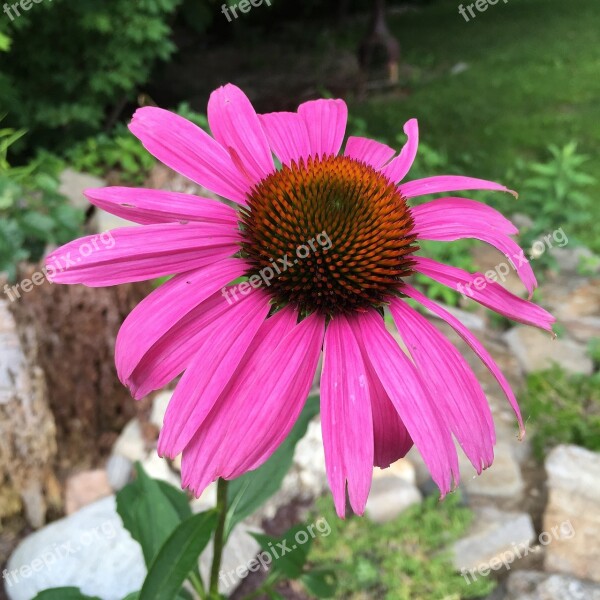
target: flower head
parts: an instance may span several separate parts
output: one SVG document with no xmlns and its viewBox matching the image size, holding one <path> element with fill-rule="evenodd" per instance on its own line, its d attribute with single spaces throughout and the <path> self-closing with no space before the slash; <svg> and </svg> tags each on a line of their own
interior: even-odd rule
<svg viewBox="0 0 600 600">
<path fill-rule="evenodd" d="M 140 303 L 122 325 L 115 349 L 119 377 L 137 399 L 183 375 L 169 404 L 159 442 L 159 454 L 173 457 L 183 452 L 182 483 L 198 494 L 217 477 L 234 478 L 263 464 L 288 435 L 302 409 L 323 353 L 321 384 L 321 415 L 327 473 L 338 513 L 344 516 L 347 490 L 353 510 L 363 513 L 370 487 L 373 466 L 388 467 L 416 444 L 443 496 L 460 480 L 454 436 L 478 473 L 492 463 L 495 437 L 493 420 L 483 390 L 461 353 L 406 299 L 413 299 L 453 327 L 493 373 L 514 409 L 521 431 L 524 426 L 514 394 L 492 357 L 462 323 L 411 285 L 407 277 L 419 272 L 448 287 L 466 289 L 473 300 L 512 319 L 551 331 L 553 317 L 539 306 L 514 295 L 493 281 L 477 287 L 475 274 L 419 256 L 419 240 L 449 241 L 472 237 L 494 245 L 510 258 L 530 295 L 537 283 L 530 266 L 511 237 L 517 229 L 496 210 L 473 200 L 448 196 L 410 208 L 411 197 L 473 189 L 510 192 L 498 183 L 458 176 L 438 176 L 402 183 L 417 155 L 418 123 L 410 119 L 403 128 L 408 138 L 400 153 L 377 141 L 350 136 L 341 154 L 348 114 L 342 100 L 316 100 L 301 105 L 297 112 L 257 115 L 245 94 L 232 84 L 212 92 L 207 111 L 212 136 L 183 118 L 155 107 L 138 109 L 129 128 L 158 160 L 230 202 L 163 191 L 114 187 L 86 191 L 91 203 L 143 226 L 113 230 L 113 248 L 79 257 L 67 271 L 52 269 L 54 282 L 103 286 L 175 275 Z M 411 357 L 404 353 L 384 324 L 383 309 L 388 308 Z M 79 239 L 48 256 L 49 265 L 82 246 Z"/>
</svg>

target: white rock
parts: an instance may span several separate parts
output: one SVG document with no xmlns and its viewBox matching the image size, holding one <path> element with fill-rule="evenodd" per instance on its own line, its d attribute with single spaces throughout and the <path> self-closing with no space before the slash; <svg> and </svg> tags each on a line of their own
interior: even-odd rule
<svg viewBox="0 0 600 600">
<path fill-rule="evenodd" d="M 90 229 L 94 232 L 99 234 L 108 231 L 119 228 L 126 227 L 138 226 L 139 224 L 132 222 L 98 208 L 96 208 L 93 217 L 90 221 Z"/>
<path fill-rule="evenodd" d="M 106 470 L 109 483 L 114 491 L 120 491 L 131 479 L 133 468 L 133 463 L 127 458 L 119 454 L 112 454 L 109 458 L 106 464 Z"/>
<path fill-rule="evenodd" d="M 157 453 L 153 451 L 149 455 L 145 460 L 141 462 L 142 467 L 147 475 L 152 478 L 165 481 L 178 488 L 182 487 L 180 478 L 170 467 L 166 459 L 160 457 Z"/>
<path fill-rule="evenodd" d="M 593 362 L 587 354 L 586 346 L 569 339 L 553 339 L 549 333 L 530 327 L 519 326 L 511 329 L 503 336 L 510 349 L 516 356 L 524 372 L 529 373 L 551 368 L 553 363 L 557 363 L 568 372 L 591 375 L 593 371 Z"/>
<path fill-rule="evenodd" d="M 443 308 L 461 322 L 467 328 L 472 331 L 484 331 L 486 328 L 486 324 L 485 319 L 478 315 L 452 306 L 439 303 Z M 433 318 L 436 320 L 441 320 L 436 317 Z"/>
<path fill-rule="evenodd" d="M 39 592 L 49 588 L 71 586 L 79 587 L 84 594 L 95 595 L 105 600 L 120 600 L 128 594 L 141 588 L 146 570 L 141 549 L 124 528 L 116 510 L 115 497 L 111 496 L 88 506 L 74 514 L 49 525 L 23 540 L 10 558 L 7 567 L 9 575 L 5 577 L 5 588 L 10 600 L 30 600 Z"/>
<path fill-rule="evenodd" d="M 531 518 L 528 513 L 504 512 L 491 507 L 476 509 L 473 523 L 467 535 L 453 544 L 452 549 L 454 567 L 458 571 L 485 568 L 491 565 L 491 570 L 497 570 L 502 567 L 502 563 L 496 568 L 497 562 L 502 560 L 504 553 L 510 553 L 514 562 L 518 561 L 519 553 L 523 554 L 523 549 L 531 544 L 536 537 Z"/>
<path fill-rule="evenodd" d="M 546 570 L 561 572 L 600 582 L 599 557 L 600 553 L 600 454 L 576 446 L 560 445 L 551 451 L 545 463 L 548 479 L 549 498 L 544 516 L 544 530 L 549 532 L 558 531 L 560 539 L 546 546 L 545 563 Z"/>
<path fill-rule="evenodd" d="M 167 392 L 162 392 L 156 396 L 153 400 L 152 408 L 150 418 L 150 422 L 160 429 L 163 425 L 164 419 L 168 405 L 172 397 L 173 393 L 172 391 L 165 391 Z"/>
<path fill-rule="evenodd" d="M 416 486 L 399 477 L 391 475 L 389 476 L 380 476 L 373 480 L 369 496 L 366 507 L 366 515 L 373 521 L 377 523 L 384 523 L 395 519 L 409 507 L 422 501 L 422 496 Z"/>
<path fill-rule="evenodd" d="M 507 583 L 507 595 L 505 600 L 600 600 L 600 586 L 589 582 L 580 581 L 575 578 L 562 575 L 544 573 L 533 571 L 515 571 L 510 574 Z"/>
<path fill-rule="evenodd" d="M 147 453 L 146 445 L 144 440 L 140 423 L 137 419 L 133 419 L 124 428 L 116 442 L 113 448 L 113 454 L 118 454 L 128 459 L 133 462 L 145 460 Z"/>
<path fill-rule="evenodd" d="M 60 182 L 59 193 L 67 197 L 72 206 L 85 210 L 90 207 L 90 203 L 85 197 L 83 193 L 86 189 L 102 187 L 106 186 L 106 182 L 98 177 L 85 173 L 81 173 L 67 167 L 60 175 L 59 178 Z"/>
<path fill-rule="evenodd" d="M 492 498 L 503 498 L 518 499 L 523 495 L 524 485 L 520 467 L 513 450 L 513 445 L 517 446 L 517 441 L 513 444 L 501 442 L 494 447 L 494 461 L 492 465 L 478 476 L 470 462 L 463 454 L 459 452 L 459 461 L 461 472 L 461 486 L 471 495 L 485 496 Z"/>
</svg>

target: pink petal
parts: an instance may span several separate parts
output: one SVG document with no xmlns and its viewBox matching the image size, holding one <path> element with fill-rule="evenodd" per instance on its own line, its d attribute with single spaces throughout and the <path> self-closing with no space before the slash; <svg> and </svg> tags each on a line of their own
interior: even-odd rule
<svg viewBox="0 0 600 600">
<path fill-rule="evenodd" d="M 235 166 L 230 155 L 222 146 L 203 130 L 189 121 L 171 112 L 153 107 L 145 107 L 137 110 L 128 128 L 142 143 L 147 150 L 160 161 L 185 177 L 219 195 L 242 204 L 246 204 L 246 194 L 251 185 Z"/>
<path fill-rule="evenodd" d="M 324 319 L 314 313 L 297 325 L 287 317 L 278 313 L 272 319 L 281 318 L 254 349 L 247 362 L 238 372 L 230 388 L 223 393 L 217 404 L 194 438 L 184 451 L 182 467 L 183 485 L 192 489 L 197 496 L 207 485 L 219 476 L 229 479 L 237 477 L 250 470 L 257 468 L 267 460 L 288 435 L 302 410 L 315 373 L 323 339 Z M 236 444 L 223 444 L 223 440 L 234 438 Z"/>
<path fill-rule="evenodd" d="M 374 467 L 386 468 L 407 454 L 414 444 L 407 430 L 398 413 L 394 407 L 366 356 L 365 363 L 367 369 L 369 390 L 371 399 L 373 422 L 374 450 Z"/>
<path fill-rule="evenodd" d="M 312 155 L 319 157 L 338 154 L 342 144 L 346 129 L 348 113 L 346 103 L 342 100 L 331 100 L 321 99 L 304 103 L 298 107 L 298 113 L 305 123 L 308 131 Z"/>
<path fill-rule="evenodd" d="M 421 205 L 411 210 L 415 221 L 415 231 L 420 239 L 442 241 L 454 241 L 459 239 L 470 238 L 478 239 L 492 245 L 505 255 L 514 267 L 529 293 L 530 298 L 538 284 L 530 264 L 519 245 L 506 234 L 495 226 L 497 222 L 505 229 L 504 218 L 492 209 L 488 211 L 476 210 L 463 210 L 448 205 L 448 201 L 438 200 L 427 204 L 436 204 L 432 208 L 423 210 Z"/>
<path fill-rule="evenodd" d="M 484 392 L 468 364 L 455 347 L 425 318 L 403 301 L 396 298 L 390 302 L 390 310 L 400 334 L 406 345 L 432 396 L 436 398 L 448 422 L 449 426 L 478 474 L 492 463 L 494 455 L 495 432 L 491 413 Z"/>
<path fill-rule="evenodd" d="M 258 117 L 250 101 L 241 89 L 231 83 L 217 89 L 211 94 L 208 104 L 208 119 L 211 130 L 216 140 L 231 153 L 239 169 L 243 171 L 253 185 L 275 171 L 275 167 L 267 138 L 263 130 Z"/>
<path fill-rule="evenodd" d="M 356 316 L 356 322 L 360 329 L 360 339 L 363 355 L 368 357 L 387 394 L 399 414 L 428 468 L 443 497 L 459 480 L 458 458 L 449 427 L 415 367 L 401 350 L 391 335 L 385 328 L 382 317 L 371 311 Z"/>
<path fill-rule="evenodd" d="M 56 283 L 71 284 L 84 284 L 91 287 L 98 287 L 151 279 L 204 267 L 230 256 L 239 250 L 239 232 L 230 225 L 194 223 L 188 222 L 147 225 L 140 227 L 129 227 L 116 229 L 110 232 L 110 242 L 106 234 L 84 237 L 69 243 L 52 252 L 46 259 L 50 280 Z"/>
<path fill-rule="evenodd" d="M 149 189 L 118 187 L 105 187 L 85 190 L 84 194 L 89 201 L 96 206 L 110 213 L 133 222 L 145 225 L 150 224 L 184 221 L 202 221 L 213 223 L 229 225 L 235 228 L 237 224 L 237 214 L 234 209 L 213 199 L 200 197 L 188 194 Z"/>
<path fill-rule="evenodd" d="M 402 293 L 412 298 L 424 306 L 440 318 L 447 322 L 473 350 L 479 357 L 496 379 L 503 390 L 513 409 L 518 420 L 521 438 L 525 435 L 525 431 L 520 410 L 517 401 L 510 385 L 493 358 L 475 336 L 456 318 L 447 311 L 437 304 L 429 299 L 413 287 L 405 283 L 402 287 Z"/>
<path fill-rule="evenodd" d="M 221 393 L 225 388 L 268 313 L 270 298 L 260 290 L 255 290 L 235 304 L 206 330 L 202 343 L 198 346 L 196 355 L 185 371 L 168 406 L 159 440 L 158 451 L 160 455 L 173 458 L 180 453 L 190 441 L 211 410 Z"/>
<path fill-rule="evenodd" d="M 517 197 L 515 192 L 497 183 L 469 177 L 459 176 L 436 176 L 407 182 L 399 186 L 400 191 L 405 198 L 409 198 L 436 193 L 457 191 L 464 190 L 490 190 L 508 192 Z"/>
<path fill-rule="evenodd" d="M 206 338 L 208 328 L 217 320 L 223 317 L 230 307 L 224 298 L 221 292 L 217 292 L 193 309 L 160 337 L 141 358 L 139 362 L 125 383 L 135 399 L 141 399 L 153 391 L 162 388 L 177 377 L 189 366 L 196 355 L 198 348 Z"/>
<path fill-rule="evenodd" d="M 303 119 L 297 113 L 285 112 L 275 112 L 258 116 L 272 150 L 279 159 L 283 165 L 289 166 L 292 162 L 299 163 L 302 159 L 306 160 L 309 157 L 311 152 L 308 131 Z"/>
<path fill-rule="evenodd" d="M 419 256 L 412 256 L 415 270 L 469 297 L 490 309 L 516 321 L 550 331 L 552 331 L 552 325 L 556 320 L 552 315 L 538 305 L 523 299 L 511 293 L 494 281 L 487 281 L 483 275 L 479 273 L 472 274 L 458 268 L 442 264 L 430 259 Z"/>
<path fill-rule="evenodd" d="M 415 230 L 420 234 L 437 234 L 443 228 L 463 225 L 465 222 L 483 224 L 507 235 L 518 235 L 518 230 L 513 223 L 496 210 L 481 202 L 457 197 L 447 197 L 434 200 L 412 207 L 411 211 L 415 224 Z"/>
<path fill-rule="evenodd" d="M 352 326 L 344 316 L 340 315 L 333 318 L 328 325 L 325 336 L 323 368 L 321 382 L 321 421 L 328 481 L 333 495 L 338 516 L 345 518 L 346 498 L 346 481 L 352 509 L 358 514 L 363 514 L 371 485 L 374 455 L 373 429 L 364 425 L 372 422 L 372 415 L 367 373 Z"/>
<path fill-rule="evenodd" d="M 121 382 L 127 384 L 131 374 L 150 349 L 178 323 L 195 308 L 228 283 L 244 274 L 246 266 L 242 260 L 228 259 L 195 271 L 178 275 L 163 284 L 140 302 L 124 321 L 117 337 L 115 352 L 117 371 Z M 228 303 L 221 295 L 221 301 L 224 306 Z"/>
<path fill-rule="evenodd" d="M 348 139 L 344 154 L 349 157 L 357 160 L 371 166 L 376 169 L 380 169 L 396 154 L 394 149 L 382 143 L 367 138 L 350 136 Z"/>
<path fill-rule="evenodd" d="M 418 123 L 416 119 L 410 119 L 404 126 L 404 132 L 408 138 L 398 157 L 391 161 L 381 172 L 394 183 L 402 181 L 411 168 L 417 154 L 419 139 Z"/>
</svg>

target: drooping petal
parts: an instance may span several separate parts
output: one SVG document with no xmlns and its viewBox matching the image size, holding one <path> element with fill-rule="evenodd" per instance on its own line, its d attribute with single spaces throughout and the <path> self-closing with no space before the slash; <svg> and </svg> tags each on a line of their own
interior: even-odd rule
<svg viewBox="0 0 600 600">
<path fill-rule="evenodd" d="M 492 209 L 488 211 L 476 210 L 460 210 L 453 207 L 448 208 L 448 202 L 439 200 L 428 203 L 436 206 L 423 210 L 421 206 L 427 206 L 427 204 L 415 207 L 411 212 L 415 221 L 415 231 L 419 239 L 442 241 L 453 241 L 466 238 L 474 238 L 492 245 L 505 255 L 514 267 L 529 293 L 530 298 L 538 284 L 530 264 L 520 246 L 511 238 L 497 227 L 496 223 L 505 228 L 504 219 L 501 215 Z M 484 219 L 484 214 L 489 220 Z"/>
<path fill-rule="evenodd" d="M 419 256 L 414 256 L 414 269 L 430 278 L 459 292 L 492 310 L 518 322 L 535 326 L 552 332 L 552 325 L 556 320 L 552 315 L 538 305 L 512 294 L 495 281 L 488 281 L 483 274 L 478 273 L 472 274 L 456 267 L 445 265 L 433 260 Z"/>
<path fill-rule="evenodd" d="M 261 341 L 247 352 L 247 362 L 240 368 L 199 430 L 184 451 L 182 466 L 183 485 L 199 495 L 208 484 L 219 476 L 229 479 L 237 477 L 249 470 L 257 468 L 267 460 L 288 435 L 303 407 L 314 376 L 323 341 L 324 319 L 315 313 L 297 325 L 284 314 L 278 313 L 268 320 L 278 319 L 264 335 Z M 223 444 L 223 440 L 235 438 L 235 444 Z"/>
<path fill-rule="evenodd" d="M 474 335 L 455 317 L 443 308 L 428 298 L 416 289 L 408 284 L 403 284 L 402 289 L 403 294 L 407 295 L 421 304 L 428 309 L 434 314 L 448 323 L 473 350 L 479 357 L 499 383 L 514 411 L 518 421 L 521 439 L 525 434 L 525 430 L 520 409 L 513 391 L 506 378 L 490 354 Z"/>
<path fill-rule="evenodd" d="M 425 318 L 403 301 L 396 298 L 390 302 L 390 310 L 400 334 L 406 345 L 432 396 L 436 398 L 451 429 L 478 474 L 492 463 L 494 455 L 495 432 L 491 412 L 482 388 L 468 364 L 455 347 Z"/>
<path fill-rule="evenodd" d="M 465 222 L 470 223 L 484 224 L 495 229 L 501 233 L 508 235 L 518 235 L 518 230 L 513 223 L 498 211 L 483 203 L 473 200 L 457 197 L 447 197 L 434 200 L 412 207 L 411 211 L 415 224 L 415 230 L 420 234 L 426 235 L 437 234 L 447 228 L 463 225 Z"/>
<path fill-rule="evenodd" d="M 257 183 L 265 177 L 275 171 L 275 167 L 267 138 L 263 130 L 258 117 L 249 99 L 239 87 L 230 84 L 219 88 L 212 93 L 209 100 L 207 116 L 211 130 L 215 138 L 222 146 L 230 151 L 237 167 L 245 173 L 253 185 Z"/>
<path fill-rule="evenodd" d="M 413 441 L 399 415 L 369 362 L 366 358 L 365 363 L 367 367 L 369 387 L 371 399 L 373 422 L 374 448 L 374 467 L 386 468 L 407 454 L 413 445 Z"/>
<path fill-rule="evenodd" d="M 214 139 L 199 127 L 184 118 L 165 110 L 153 107 L 144 107 L 136 111 L 129 126 L 130 131 L 141 141 L 144 146 L 155 158 L 187 178 L 219 195 L 242 204 L 246 204 L 246 194 L 252 186 L 245 176 L 235 166 L 229 153 Z"/>
<path fill-rule="evenodd" d="M 259 118 L 271 148 L 282 164 L 288 166 L 293 162 L 297 163 L 301 160 L 305 160 L 310 156 L 311 150 L 310 142 L 306 125 L 304 121 L 297 113 L 285 112 L 276 112 L 267 114 L 259 115 Z"/>
<path fill-rule="evenodd" d="M 50 280 L 56 283 L 71 284 L 84 284 L 91 287 L 109 286 L 123 283 L 147 280 L 192 270 L 210 265 L 236 253 L 239 249 L 239 232 L 229 225 L 192 222 L 184 223 L 179 222 L 120 228 L 110 231 L 110 240 L 97 235 L 84 237 L 73 241 L 52 252 L 46 259 Z"/>
<path fill-rule="evenodd" d="M 298 109 L 298 113 L 305 123 L 308 131 L 311 148 L 311 154 L 320 157 L 324 155 L 337 155 L 341 147 L 346 129 L 348 113 L 347 106 L 343 100 L 320 99 L 301 104 Z"/>
<path fill-rule="evenodd" d="M 158 449 L 160 455 L 173 458 L 182 452 L 209 413 L 239 364 L 261 325 L 267 317 L 270 298 L 260 290 L 255 290 L 234 305 L 209 327 L 206 328 L 204 338 L 197 348 L 196 356 L 189 365 L 180 381 L 170 402 L 165 417 L 159 440 Z"/>
<path fill-rule="evenodd" d="M 356 322 L 361 330 L 359 342 L 362 346 L 363 356 L 368 356 L 373 367 L 391 401 L 399 414 L 429 470 L 443 497 L 459 480 L 458 458 L 449 427 L 414 366 L 400 348 L 389 332 L 385 328 L 382 317 L 373 312 L 368 312 L 356 316 Z"/>
<path fill-rule="evenodd" d="M 352 136 L 348 138 L 344 153 L 346 156 L 353 158 L 371 166 L 376 169 L 382 168 L 395 154 L 395 150 L 389 146 L 380 142 L 368 138 Z"/>
<path fill-rule="evenodd" d="M 442 193 L 465 190 L 487 190 L 508 192 L 517 197 L 517 193 L 500 184 L 480 179 L 468 177 L 451 175 L 453 176 L 435 176 L 406 182 L 398 187 L 405 198 L 409 198 L 438 193 Z"/>
<path fill-rule="evenodd" d="M 217 292 L 193 309 L 165 333 L 142 357 L 125 383 L 135 399 L 142 399 L 151 392 L 162 388 L 179 376 L 191 363 L 196 356 L 198 347 L 205 339 L 211 325 L 217 320 L 224 317 L 230 306 L 224 299 L 221 292 Z"/>
<path fill-rule="evenodd" d="M 117 336 L 115 355 L 117 370 L 120 380 L 126 385 L 131 374 L 150 349 L 190 312 L 231 281 L 243 275 L 246 266 L 243 261 L 236 259 L 226 259 L 202 269 L 178 275 L 163 284 L 138 304 L 125 320 Z M 221 297 L 222 304 L 227 305 L 226 299 Z"/>
<path fill-rule="evenodd" d="M 149 189 L 121 187 L 106 187 L 85 190 L 84 194 L 89 201 L 96 206 L 110 213 L 135 223 L 146 225 L 152 224 L 185 221 L 200 221 L 210 223 L 229 225 L 235 229 L 237 225 L 237 215 L 235 210 L 225 204 L 209 198 L 205 198 L 189 194 Z"/>
<path fill-rule="evenodd" d="M 404 131 L 408 139 L 398 156 L 382 169 L 382 173 L 394 183 L 402 181 L 411 168 L 417 154 L 419 139 L 418 123 L 416 119 L 410 119 L 404 126 Z"/>
<path fill-rule="evenodd" d="M 323 368 L 321 382 L 321 420 L 328 481 L 333 495 L 338 516 L 345 518 L 346 496 L 346 481 L 352 509 L 358 514 L 363 514 L 371 485 L 374 454 L 373 429 L 364 425 L 373 422 L 367 373 L 359 346 L 350 323 L 344 316 L 340 315 L 330 319 L 325 336 Z"/>
</svg>

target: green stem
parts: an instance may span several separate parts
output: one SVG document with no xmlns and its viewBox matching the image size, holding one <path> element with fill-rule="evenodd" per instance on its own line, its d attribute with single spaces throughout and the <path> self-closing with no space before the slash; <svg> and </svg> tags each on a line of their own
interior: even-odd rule
<svg viewBox="0 0 600 600">
<path fill-rule="evenodd" d="M 204 599 L 205 597 L 205 592 L 202 580 L 198 573 L 194 571 L 192 571 L 189 576 L 189 580 L 197 594 L 198 594 L 199 598 Z"/>
<path fill-rule="evenodd" d="M 219 518 L 214 537 L 213 550 L 213 560 L 211 569 L 210 586 L 209 591 L 211 599 L 218 599 L 219 595 L 218 586 L 222 555 L 224 547 L 224 538 L 225 524 L 227 513 L 227 500 L 228 482 L 221 478 L 218 480 L 217 495 L 217 504 L 216 508 Z"/>
</svg>

